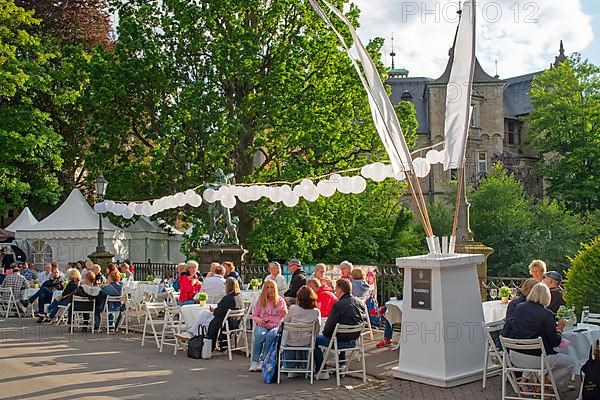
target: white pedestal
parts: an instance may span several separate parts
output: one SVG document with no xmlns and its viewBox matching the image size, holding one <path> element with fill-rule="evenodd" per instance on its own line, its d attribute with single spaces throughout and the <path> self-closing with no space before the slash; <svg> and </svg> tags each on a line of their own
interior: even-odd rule
<svg viewBox="0 0 600 400">
<path fill-rule="evenodd" d="M 450 387 L 482 379 L 484 345 L 482 325 L 484 320 L 476 266 L 483 261 L 483 255 L 473 254 L 455 254 L 449 255 L 431 254 L 428 255 L 396 259 L 396 265 L 404 268 L 404 298 L 399 363 L 398 367 L 393 368 L 393 377 L 444 387 Z M 430 304 L 427 304 L 427 270 L 431 270 L 430 289 Z M 420 282 L 415 283 L 416 293 L 412 289 L 413 276 Z M 413 293 L 417 304 L 411 304 Z"/>
</svg>

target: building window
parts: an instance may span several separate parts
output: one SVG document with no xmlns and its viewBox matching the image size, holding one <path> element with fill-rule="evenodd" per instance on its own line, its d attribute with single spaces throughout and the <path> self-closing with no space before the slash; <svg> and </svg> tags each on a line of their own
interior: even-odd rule
<svg viewBox="0 0 600 400">
<path fill-rule="evenodd" d="M 508 121 L 507 135 L 508 137 L 508 144 L 512 145 L 516 144 L 515 139 L 515 125 L 514 121 Z"/>
<path fill-rule="evenodd" d="M 32 240 L 33 256 L 33 263 L 38 266 L 42 265 L 42 267 L 45 263 L 52 262 L 52 250 L 50 246 L 43 240 Z"/>
<path fill-rule="evenodd" d="M 458 181 L 458 169 L 452 168 L 450 170 L 450 180 L 451 182 L 455 182 Z"/>
<path fill-rule="evenodd" d="M 479 105 L 477 104 L 473 104 L 472 108 L 471 121 L 471 127 L 474 128 L 479 128 Z"/>
<path fill-rule="evenodd" d="M 477 165 L 478 175 L 480 178 L 484 177 L 487 173 L 487 153 L 483 152 L 479 152 L 481 153 L 478 153 L 478 163 Z"/>
</svg>

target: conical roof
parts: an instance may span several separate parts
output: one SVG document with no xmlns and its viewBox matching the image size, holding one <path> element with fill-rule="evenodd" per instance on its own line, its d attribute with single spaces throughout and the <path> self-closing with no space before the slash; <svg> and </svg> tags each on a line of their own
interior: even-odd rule
<svg viewBox="0 0 600 400">
<path fill-rule="evenodd" d="M 25 207 L 16 219 L 9 225 L 4 229 L 13 233 L 19 230 L 28 228 L 38 223 L 38 221 L 31 212 L 29 208 Z"/>
</svg>

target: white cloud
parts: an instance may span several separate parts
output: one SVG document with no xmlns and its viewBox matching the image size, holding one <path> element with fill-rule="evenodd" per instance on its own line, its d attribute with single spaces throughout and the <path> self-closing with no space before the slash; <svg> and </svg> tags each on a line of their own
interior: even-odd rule
<svg viewBox="0 0 600 400">
<path fill-rule="evenodd" d="M 498 72 L 501 77 L 510 77 L 540 70 L 547 67 L 558 53 L 559 40 L 563 40 L 567 54 L 585 49 L 593 40 L 591 17 L 582 12 L 581 0 L 479 0 L 477 14 L 477 56 L 484 69 L 492 76 L 495 72 L 494 60 L 498 60 Z M 390 36 L 394 33 L 395 66 L 408 68 L 411 76 L 425 76 L 435 78 L 441 75 L 447 62 L 448 49 L 452 44 L 457 23 L 456 16 L 457 2 L 446 0 L 395 1 L 391 0 L 352 0 L 361 10 L 359 33 L 364 42 L 376 36 L 386 38 L 385 53 L 389 54 L 391 50 Z M 391 58 L 387 54 L 384 59 L 387 65 L 391 65 Z"/>
</svg>

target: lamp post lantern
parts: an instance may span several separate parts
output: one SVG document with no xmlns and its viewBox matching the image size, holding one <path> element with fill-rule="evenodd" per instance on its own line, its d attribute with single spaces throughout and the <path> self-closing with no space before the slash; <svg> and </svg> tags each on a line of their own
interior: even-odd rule
<svg viewBox="0 0 600 400">
<path fill-rule="evenodd" d="M 101 174 L 94 182 L 96 194 L 99 202 L 103 201 L 108 185 L 108 181 Z M 99 220 L 98 241 L 96 249 L 96 252 L 105 252 L 106 250 L 104 244 L 104 233 L 102 223 L 102 214 L 100 213 L 98 214 Z"/>
</svg>

